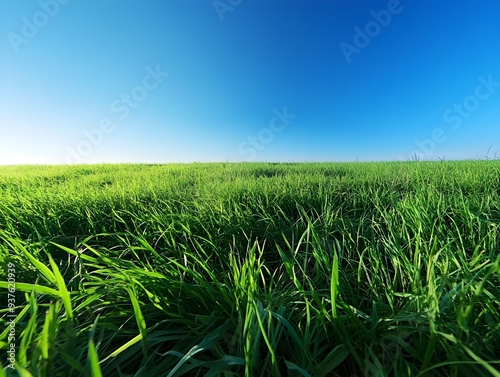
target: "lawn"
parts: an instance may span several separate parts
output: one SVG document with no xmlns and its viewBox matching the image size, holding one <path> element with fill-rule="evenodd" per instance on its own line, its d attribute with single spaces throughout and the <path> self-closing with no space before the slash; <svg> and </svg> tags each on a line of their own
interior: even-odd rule
<svg viewBox="0 0 500 377">
<path fill-rule="evenodd" d="M 0 361 L 6 375 L 39 376 L 352 376 L 500 376 L 500 161 L 353 163 L 282 163 L 46 166 L 0 167 Z"/>
</svg>

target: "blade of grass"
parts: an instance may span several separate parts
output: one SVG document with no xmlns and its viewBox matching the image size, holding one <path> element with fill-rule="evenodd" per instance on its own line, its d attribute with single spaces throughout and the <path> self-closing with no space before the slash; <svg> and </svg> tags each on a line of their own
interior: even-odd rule
<svg viewBox="0 0 500 377">
<path fill-rule="evenodd" d="M 69 291 L 67 289 L 66 284 L 56 264 L 49 253 L 49 262 L 52 268 L 59 290 L 61 298 L 65 307 L 67 316 L 70 321 L 73 320 L 73 312 L 70 295 Z"/>
</svg>

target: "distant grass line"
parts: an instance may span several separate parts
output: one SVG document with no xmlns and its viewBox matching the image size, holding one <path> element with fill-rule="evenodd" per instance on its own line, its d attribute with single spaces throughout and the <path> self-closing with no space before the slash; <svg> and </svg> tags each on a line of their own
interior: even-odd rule
<svg viewBox="0 0 500 377">
<path fill-rule="evenodd" d="M 16 367 L 20 375 L 45 376 L 333 376 L 500 376 L 500 161 L 372 163 L 282 163 L 49 166 L 0 167 L 0 302 L 7 302 L 7 263 L 16 265 Z M 0 353 L 8 354 L 8 305 L 0 305 Z M 7 366 L 6 356 L 1 355 L 0 362 Z"/>
</svg>

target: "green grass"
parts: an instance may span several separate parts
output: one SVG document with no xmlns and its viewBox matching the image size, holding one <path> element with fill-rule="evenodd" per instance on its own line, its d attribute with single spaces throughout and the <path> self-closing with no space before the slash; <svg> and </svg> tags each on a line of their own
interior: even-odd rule
<svg viewBox="0 0 500 377">
<path fill-rule="evenodd" d="M 110 165 L 59 167 L 1 167 L 0 177 L 0 361 L 7 367 L 8 335 L 7 278 L 9 263 L 16 266 L 16 369 L 22 376 L 314 376 L 500 376 L 500 161 L 453 162 L 271 164 Z"/>
</svg>

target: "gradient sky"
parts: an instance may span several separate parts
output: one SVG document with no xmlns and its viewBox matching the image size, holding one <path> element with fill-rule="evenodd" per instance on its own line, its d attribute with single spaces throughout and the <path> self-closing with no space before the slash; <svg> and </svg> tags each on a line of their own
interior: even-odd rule
<svg viewBox="0 0 500 377">
<path fill-rule="evenodd" d="M 340 0 L 177 0 L 40 0 L 0 0 L 0 164 L 51 163 L 241 161 L 356 161 L 409 159 L 411 154 L 423 159 L 484 158 L 489 149 L 491 158 L 500 147 L 500 1 L 418 0 L 362 1 Z"/>
</svg>

